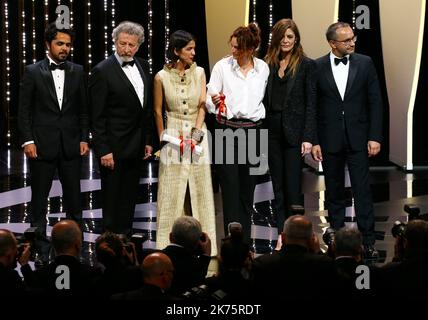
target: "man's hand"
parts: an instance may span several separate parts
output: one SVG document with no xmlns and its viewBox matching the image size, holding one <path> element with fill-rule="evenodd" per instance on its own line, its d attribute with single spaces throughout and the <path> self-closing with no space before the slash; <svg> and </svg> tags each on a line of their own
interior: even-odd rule
<svg viewBox="0 0 428 320">
<path fill-rule="evenodd" d="M 80 155 L 82 156 L 86 156 L 89 152 L 89 146 L 87 142 L 80 142 Z"/>
<path fill-rule="evenodd" d="M 316 145 L 312 147 L 312 153 L 313 159 L 319 162 L 323 160 L 322 155 L 321 149 L 320 145 Z"/>
<path fill-rule="evenodd" d="M 113 153 L 109 153 L 101 157 L 101 165 L 109 169 L 114 170 L 114 164 Z"/>
<path fill-rule="evenodd" d="M 152 156 L 153 151 L 153 147 L 149 145 L 146 145 L 145 148 L 145 155 L 143 159 L 145 160 Z"/>
<path fill-rule="evenodd" d="M 24 249 L 21 255 L 18 260 L 19 264 L 22 266 L 27 265 L 30 259 L 30 252 L 31 254 L 30 248 L 31 248 L 29 244 L 24 244 Z"/>
<path fill-rule="evenodd" d="M 371 157 L 376 155 L 380 152 L 381 144 L 375 141 L 368 141 L 368 156 Z"/>
<path fill-rule="evenodd" d="M 37 158 L 37 148 L 35 144 L 33 143 L 32 143 L 24 146 L 24 152 L 27 157 L 31 159 L 33 159 Z"/>
<path fill-rule="evenodd" d="M 307 142 L 303 142 L 301 146 L 301 155 L 302 157 L 306 155 L 306 154 L 310 154 L 311 153 L 312 145 L 311 143 Z"/>
</svg>

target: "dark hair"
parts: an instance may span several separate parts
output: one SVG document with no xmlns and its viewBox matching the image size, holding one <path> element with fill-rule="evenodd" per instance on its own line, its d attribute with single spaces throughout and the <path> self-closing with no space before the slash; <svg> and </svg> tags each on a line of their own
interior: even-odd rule
<svg viewBox="0 0 428 320">
<path fill-rule="evenodd" d="M 50 44 L 55 38 L 58 32 L 64 33 L 69 35 L 71 39 L 71 41 L 73 41 L 75 36 L 75 32 L 70 28 L 66 29 L 67 28 L 62 29 L 58 29 L 56 23 L 57 22 L 52 22 L 46 27 L 44 35 L 44 40 Z"/>
<path fill-rule="evenodd" d="M 256 23 L 251 23 L 247 26 L 241 26 L 235 29 L 230 37 L 229 42 L 233 39 L 231 38 L 236 37 L 238 48 L 241 52 L 245 52 L 251 50 L 257 51 L 261 41 L 260 34 L 260 30 Z"/>
<path fill-rule="evenodd" d="M 244 241 L 242 229 L 231 229 L 229 237 L 223 238 L 220 253 L 221 259 L 221 268 L 223 268 L 223 271 L 233 269 L 239 269 L 243 267 L 247 258 L 249 257 L 250 253 L 250 248 L 249 244 Z"/>
<path fill-rule="evenodd" d="M 343 22 L 338 22 L 334 23 L 329 26 L 326 32 L 326 37 L 327 41 L 334 40 L 336 40 L 336 38 L 337 32 L 336 34 L 337 29 L 342 28 L 346 28 L 351 26 L 347 23 Z"/>
<path fill-rule="evenodd" d="M 295 42 L 294 46 L 289 63 L 290 69 L 294 76 L 300 63 L 304 55 L 303 49 L 300 40 L 301 40 L 299 31 L 297 26 L 295 22 L 291 19 L 280 19 L 273 27 L 271 33 L 272 34 L 271 43 L 268 48 L 268 50 L 265 59 L 266 63 L 270 66 L 278 67 L 281 59 L 281 42 L 287 29 L 291 29 L 295 35 Z"/>
<path fill-rule="evenodd" d="M 412 220 L 408 222 L 407 226 L 404 232 L 404 237 L 408 242 L 408 249 L 427 250 L 428 248 L 428 222 L 420 219 L 415 219 L 417 220 Z"/>
<path fill-rule="evenodd" d="M 335 233 L 334 244 L 335 242 L 335 256 L 354 256 L 358 255 L 362 253 L 362 237 L 361 233 L 358 229 L 347 227 L 343 227 Z"/>
<path fill-rule="evenodd" d="M 186 31 L 182 30 L 178 30 L 171 34 L 169 41 L 169 45 L 167 51 L 167 57 L 171 62 L 175 62 L 179 57 L 175 54 L 174 50 L 178 51 L 185 47 L 191 40 L 195 41 L 195 37 L 190 33 Z"/>
<path fill-rule="evenodd" d="M 115 261 L 119 261 L 122 255 L 123 247 L 123 243 L 121 239 L 117 234 L 110 232 L 105 232 L 99 236 L 96 240 L 95 245 L 95 250 L 96 256 L 98 261 L 107 266 L 111 264 Z"/>
</svg>

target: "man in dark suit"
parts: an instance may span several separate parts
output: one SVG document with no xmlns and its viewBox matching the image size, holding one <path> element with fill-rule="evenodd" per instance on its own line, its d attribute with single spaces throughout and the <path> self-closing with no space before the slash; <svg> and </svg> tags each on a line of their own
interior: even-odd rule
<svg viewBox="0 0 428 320">
<path fill-rule="evenodd" d="M 139 289 L 118 294 L 113 295 L 112 299 L 117 300 L 153 300 L 162 301 L 175 299 L 167 293 L 167 292 L 171 285 L 174 275 L 174 268 L 170 258 L 165 254 L 160 252 L 156 252 L 149 255 L 143 260 L 142 269 L 144 281 L 144 285 Z"/>
<path fill-rule="evenodd" d="M 52 230 L 52 243 L 55 253 L 55 260 L 48 265 L 38 270 L 32 271 L 30 266 L 27 264 L 21 267 L 21 271 L 28 286 L 33 289 L 40 289 L 49 296 L 57 298 L 89 296 L 93 294 L 93 284 L 94 280 L 99 274 L 98 270 L 88 265 L 81 263 L 79 259 L 82 247 L 82 240 L 81 231 L 77 223 L 71 220 L 62 220 L 55 224 Z"/>
<path fill-rule="evenodd" d="M 144 39 L 144 30 L 142 26 L 136 23 L 126 21 L 119 24 L 113 31 L 113 39 L 115 44 L 116 52 L 93 68 L 89 83 L 91 106 L 92 127 L 95 151 L 99 161 L 103 202 L 103 210 L 104 228 L 109 231 L 127 235 L 131 234 L 140 175 L 141 160 L 150 157 L 152 153 L 152 139 L 153 123 L 151 79 L 148 62 L 134 57 Z"/>
<path fill-rule="evenodd" d="M 48 52 L 47 57 L 43 60 L 26 67 L 20 87 L 18 118 L 18 123 L 25 154 L 29 159 L 31 178 L 31 225 L 39 228 L 41 235 L 45 237 L 47 200 L 56 169 L 62 185 L 65 209 L 67 217 L 80 223 L 82 218 L 80 199 L 80 179 L 81 157 L 89 152 L 88 142 L 88 128 L 86 76 L 82 66 L 66 61 L 71 49 L 74 32 L 69 29 L 57 29 L 55 23 L 50 23 L 45 32 L 45 41 Z M 46 246 L 42 240 L 39 244 L 42 255 L 46 258 Z"/>
<path fill-rule="evenodd" d="M 369 57 L 354 53 L 356 37 L 348 23 L 336 22 L 329 27 L 326 34 L 327 39 L 332 51 L 316 61 L 317 68 L 316 85 L 316 102 L 318 121 L 318 138 L 311 152 L 315 160 L 322 161 L 326 185 L 326 204 L 331 225 L 336 231 L 344 226 L 346 205 L 344 181 L 344 174 L 345 164 L 348 165 L 355 204 L 355 210 L 358 227 L 363 236 L 363 241 L 366 256 L 375 256 L 376 252 L 373 246 L 375 242 L 373 207 L 369 182 L 369 157 L 375 156 L 380 150 L 380 145 L 382 138 L 382 103 L 376 70 L 372 61 Z"/>
<path fill-rule="evenodd" d="M 313 253 L 318 251 L 316 238 L 311 221 L 304 216 L 298 215 L 293 215 L 286 220 L 284 226 L 281 236 L 282 240 L 282 246 L 279 251 L 275 251 L 271 254 L 266 254 L 256 258 L 253 263 L 254 294 L 258 297 L 267 301 L 273 300 L 301 300 L 322 299 L 327 292 L 328 297 L 333 299 L 331 295 L 337 287 L 337 279 L 333 260 L 329 257 L 325 255 Z"/>
<path fill-rule="evenodd" d="M 175 272 L 170 291 L 173 295 L 178 296 L 189 290 L 193 287 L 198 286 L 202 284 L 206 276 L 211 258 L 211 240 L 205 232 L 202 232 L 201 226 L 198 220 L 190 216 L 183 216 L 175 220 L 170 235 L 170 240 L 171 244 L 166 247 L 163 251 L 171 260 L 174 266 Z"/>
</svg>

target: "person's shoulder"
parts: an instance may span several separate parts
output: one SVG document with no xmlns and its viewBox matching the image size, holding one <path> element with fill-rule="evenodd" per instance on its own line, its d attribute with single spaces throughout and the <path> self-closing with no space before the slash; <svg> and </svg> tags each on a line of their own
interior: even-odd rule
<svg viewBox="0 0 428 320">
<path fill-rule="evenodd" d="M 351 57 L 352 60 L 358 61 L 366 63 L 372 63 L 372 58 L 370 56 L 362 54 L 357 53 L 353 53 Z"/>
<path fill-rule="evenodd" d="M 324 62 L 329 60 L 330 54 L 329 52 L 328 54 L 326 54 L 314 60 L 316 64 L 320 64 Z"/>
</svg>

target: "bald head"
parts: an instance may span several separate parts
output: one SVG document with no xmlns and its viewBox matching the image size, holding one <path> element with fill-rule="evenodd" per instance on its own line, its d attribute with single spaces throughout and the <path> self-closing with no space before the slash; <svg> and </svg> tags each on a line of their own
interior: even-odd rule
<svg viewBox="0 0 428 320">
<path fill-rule="evenodd" d="M 5 267 L 9 267 L 14 265 L 14 263 L 17 251 L 17 242 L 15 237 L 11 231 L 4 229 L 0 229 L 0 263 L 2 263 Z"/>
<path fill-rule="evenodd" d="M 82 236 L 81 231 L 78 225 L 75 221 L 71 220 L 62 220 L 55 224 L 52 230 L 52 235 L 51 233 L 52 241 L 52 245 L 55 250 L 56 255 L 69 255 L 78 256 L 80 252 L 82 245 Z"/>
<path fill-rule="evenodd" d="M 170 286 L 172 281 L 174 268 L 172 263 L 169 257 L 165 254 L 160 252 L 156 252 L 149 255 L 143 260 L 142 266 L 144 281 L 147 284 L 151 284 L 159 287 L 162 289 L 168 289 Z"/>
<path fill-rule="evenodd" d="M 405 230 L 404 234 L 406 249 L 419 250 L 428 250 L 428 222 L 419 219 L 409 221 Z"/>
<path fill-rule="evenodd" d="M 313 229 L 311 221 L 304 216 L 300 215 L 292 215 L 285 221 L 283 231 L 283 242 L 286 244 L 295 244 L 302 245 L 306 247 L 310 246 L 313 239 Z"/>
</svg>

